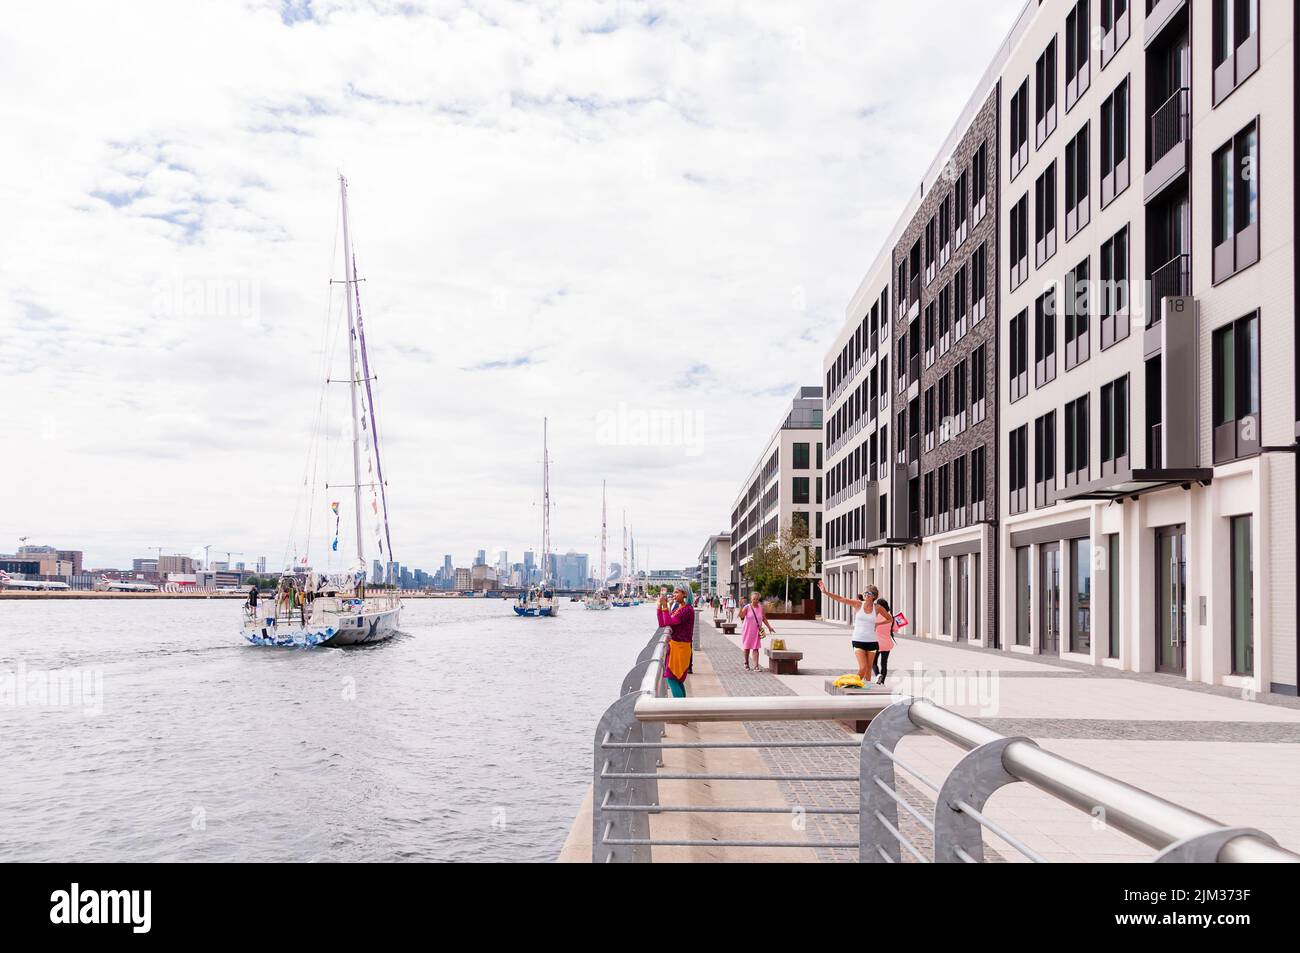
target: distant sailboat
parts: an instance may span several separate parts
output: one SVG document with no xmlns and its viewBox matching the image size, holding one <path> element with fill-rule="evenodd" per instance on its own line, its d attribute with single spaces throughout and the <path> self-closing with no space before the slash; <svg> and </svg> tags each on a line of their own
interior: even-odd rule
<svg viewBox="0 0 1300 953">
<path fill-rule="evenodd" d="M 598 589 L 584 600 L 585 609 L 601 611 L 611 609 L 611 601 L 610 594 L 606 586 L 607 580 L 607 531 L 605 482 L 602 480 L 602 505 L 601 546 L 598 583 Z"/>
<path fill-rule="evenodd" d="M 348 336 L 352 479 L 356 561 L 350 571 L 331 574 L 314 573 L 305 568 L 308 556 L 302 555 L 292 571 L 285 571 L 272 602 L 245 606 L 243 636 L 254 645 L 290 647 L 341 646 L 377 642 L 387 639 L 398 630 L 402 602 L 393 588 L 373 595 L 366 592 L 366 569 L 363 488 L 371 490 L 370 508 L 376 517 L 382 512 L 381 532 L 377 531 L 376 547 L 385 556 L 390 582 L 393 563 L 385 484 L 379 451 L 377 422 L 354 257 L 350 245 L 347 182 L 340 174 L 340 188 Z M 329 504 L 335 519 L 335 537 L 331 548 L 337 549 L 340 502 Z M 367 481 L 372 470 L 375 475 L 373 481 L 363 482 L 361 455 L 367 457 Z"/>
<path fill-rule="evenodd" d="M 513 608 L 516 615 L 523 617 L 555 617 L 558 613 L 559 601 L 555 593 L 556 581 L 549 576 L 553 562 L 551 556 L 549 476 L 548 420 L 544 417 L 543 462 L 543 529 L 541 581 L 519 597 Z"/>
</svg>

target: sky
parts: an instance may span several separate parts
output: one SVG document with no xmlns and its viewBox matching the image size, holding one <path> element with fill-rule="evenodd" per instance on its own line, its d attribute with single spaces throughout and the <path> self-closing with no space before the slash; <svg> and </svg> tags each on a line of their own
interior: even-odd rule
<svg viewBox="0 0 1300 953">
<path fill-rule="evenodd" d="M 341 305 L 338 173 L 348 176 L 352 233 L 381 424 L 395 558 L 432 572 L 447 553 L 466 566 L 479 548 L 518 560 L 541 542 L 542 417 L 549 418 L 554 549 L 599 553 L 601 481 L 607 483 L 611 560 L 619 559 L 622 512 L 634 528 L 642 567 L 690 566 L 709 534 L 726 529 L 734 497 L 799 386 L 820 383 L 822 363 L 854 292 L 1018 11 L 1023 0 L 825 0 L 821 2 L 396 2 L 392 0 L 168 0 L 122 4 L 50 2 L 9 6 L 0 40 L 0 370 L 4 383 L 0 553 L 29 542 L 85 551 L 88 566 L 116 567 L 161 550 L 282 565 L 309 510 L 319 530 L 331 495 L 302 492 L 321 383 L 322 345 Z"/>
</svg>

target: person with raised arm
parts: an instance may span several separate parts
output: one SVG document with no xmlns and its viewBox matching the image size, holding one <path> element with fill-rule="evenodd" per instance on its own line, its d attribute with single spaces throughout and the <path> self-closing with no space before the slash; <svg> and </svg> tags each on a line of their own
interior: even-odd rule
<svg viewBox="0 0 1300 953">
<path fill-rule="evenodd" d="M 694 630 L 694 610 L 689 602 L 686 590 L 680 586 L 675 589 L 671 602 L 666 594 L 661 594 L 658 601 L 657 614 L 659 626 L 671 628 L 664 664 L 664 678 L 672 697 L 685 697 L 685 682 L 691 668 Z"/>
<path fill-rule="evenodd" d="M 858 675 L 865 683 L 870 680 L 873 663 L 879 648 L 876 625 L 883 622 L 893 623 L 893 618 L 884 608 L 875 605 L 879 592 L 875 586 L 869 586 L 854 600 L 830 592 L 823 581 L 819 581 L 819 589 L 828 599 L 853 608 L 853 622 L 852 645 L 858 667 Z"/>
</svg>

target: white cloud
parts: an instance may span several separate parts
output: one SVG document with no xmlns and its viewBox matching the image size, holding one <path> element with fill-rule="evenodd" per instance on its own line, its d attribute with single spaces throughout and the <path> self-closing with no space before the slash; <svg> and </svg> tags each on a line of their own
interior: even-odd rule
<svg viewBox="0 0 1300 953">
<path fill-rule="evenodd" d="M 336 170 L 348 172 L 367 323 L 379 375 L 397 558 L 432 570 L 448 551 L 463 565 L 475 550 L 536 546 L 540 416 L 551 417 L 556 544 L 596 552 L 601 478 L 609 479 L 611 514 L 626 508 L 656 565 L 684 565 L 728 518 L 732 496 L 798 383 L 818 383 L 822 356 L 847 301 L 1020 5 L 1019 0 L 712 4 L 567 2 L 218 4 L 173 0 L 128 5 L 33 3 L 11 9 L 1 41 L 0 159 L 0 371 L 6 378 L 6 460 L 0 495 L 0 551 L 18 535 L 86 550 L 92 564 L 119 564 L 158 545 L 184 552 L 204 543 L 280 558 L 305 454 L 330 277 L 338 277 Z M 706 450 L 610 445 L 597 440 L 599 412 L 619 406 L 696 415 Z M 194 285 L 233 293 L 215 306 L 186 302 Z"/>
</svg>

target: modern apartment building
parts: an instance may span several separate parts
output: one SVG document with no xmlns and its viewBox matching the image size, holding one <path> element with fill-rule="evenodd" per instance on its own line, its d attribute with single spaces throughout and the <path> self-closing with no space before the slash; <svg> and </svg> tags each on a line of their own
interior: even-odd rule
<svg viewBox="0 0 1300 953">
<path fill-rule="evenodd" d="M 1157 671 L 1252 692 L 1296 693 L 1297 625 L 1297 365 L 1295 7 L 1259 0 L 1029 0 L 887 245 L 894 292 L 893 473 L 858 477 L 856 433 L 883 425 L 840 410 L 864 379 L 854 343 L 883 266 L 878 259 L 850 307 L 849 320 L 827 358 L 828 576 L 839 591 L 859 590 L 865 573 L 894 570 L 885 586 L 921 635 L 1144 672 Z M 988 195 L 982 232 L 956 178 L 987 140 Z M 982 347 L 986 406 L 976 423 L 971 362 Z M 971 315 L 974 273 L 987 276 L 985 330 Z M 852 515 L 890 494 L 896 505 L 879 507 L 875 524 Z M 988 263 L 958 280 L 981 243 Z M 972 215 L 960 255 L 956 214 Z M 965 335 L 956 333 L 965 304 Z"/>
<path fill-rule="evenodd" d="M 997 288 L 999 111 L 996 74 L 992 71 L 968 104 L 850 305 L 847 323 L 827 356 L 825 367 L 831 409 L 827 416 L 828 550 L 826 573 L 831 590 L 854 596 L 873 583 L 909 616 L 912 632 L 996 645 L 997 537 L 993 489 L 996 485 Z M 827 607 L 827 617 L 847 621 L 848 611 L 838 605 Z"/>
<path fill-rule="evenodd" d="M 701 597 L 706 598 L 716 595 L 724 597 L 728 595 L 738 596 L 732 586 L 730 533 L 720 533 L 709 537 L 699 555 L 699 593 Z"/>
<path fill-rule="evenodd" d="M 767 442 L 756 463 L 744 481 L 732 507 L 730 542 L 730 584 L 734 593 L 745 592 L 744 569 L 762 541 L 776 535 L 781 528 L 796 526 L 805 530 L 814 548 L 814 577 L 820 577 L 823 531 L 823 389 L 817 385 L 799 389 L 786 416 Z"/>
</svg>

